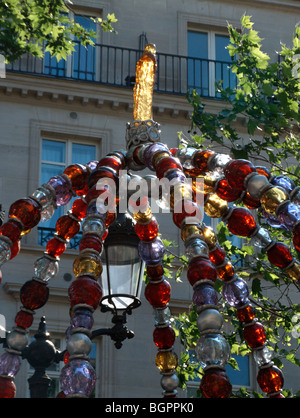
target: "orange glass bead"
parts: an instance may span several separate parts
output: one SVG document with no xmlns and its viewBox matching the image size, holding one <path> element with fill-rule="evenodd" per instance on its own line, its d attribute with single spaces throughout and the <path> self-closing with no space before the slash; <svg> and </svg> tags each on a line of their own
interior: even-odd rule
<svg viewBox="0 0 300 418">
<path fill-rule="evenodd" d="M 80 223 L 74 219 L 67 215 L 63 215 L 57 220 L 56 225 L 56 233 L 61 237 L 66 240 L 68 240 L 74 237 L 80 230 Z"/>
<path fill-rule="evenodd" d="M 199 169 L 204 172 L 208 171 L 207 164 L 208 160 L 214 153 L 215 152 L 208 150 L 204 150 L 206 151 L 199 151 L 195 152 L 192 161 L 192 163 L 195 168 Z"/>
<path fill-rule="evenodd" d="M 235 272 L 234 268 L 231 262 L 229 260 L 224 266 L 217 268 L 217 273 L 219 277 L 220 278 L 225 281 L 231 280 Z"/>
<path fill-rule="evenodd" d="M 231 394 L 232 386 L 229 379 L 227 375 L 224 371 L 217 369 L 210 369 L 205 372 L 203 377 L 202 377 L 200 386 L 200 390 L 204 398 L 229 398 Z"/>
<path fill-rule="evenodd" d="M 72 185 L 71 190 L 72 190 L 78 195 L 85 195 L 87 191 L 87 182 L 89 175 L 89 170 L 84 166 L 80 164 L 73 164 L 69 166 L 64 170 L 64 174 L 68 176 L 70 180 Z"/>
<path fill-rule="evenodd" d="M 55 258 L 60 256 L 66 249 L 66 243 L 60 240 L 56 237 L 52 237 L 47 243 L 46 247 L 46 251 L 50 256 L 55 257 Z"/>
<path fill-rule="evenodd" d="M 116 213 L 114 212 L 109 212 L 108 211 L 107 216 L 105 220 L 105 226 L 107 227 L 113 223 L 115 221 L 116 217 Z"/>
<path fill-rule="evenodd" d="M 230 232 L 238 236 L 242 236 L 249 237 L 254 231 L 256 227 L 256 222 L 253 216 L 249 210 L 245 208 L 239 208 L 234 208 L 227 222 L 227 226 Z"/>
<path fill-rule="evenodd" d="M 73 215 L 79 219 L 79 220 L 83 220 L 84 219 L 86 215 L 87 203 L 86 203 L 80 198 L 78 199 L 76 199 L 73 203 L 71 211 Z"/>
<path fill-rule="evenodd" d="M 255 317 L 255 312 L 254 308 L 250 305 L 248 305 L 244 307 L 237 310 L 237 316 L 240 322 L 242 322 L 249 323 L 253 321 Z"/>
<path fill-rule="evenodd" d="M 243 204 L 249 209 L 255 209 L 261 206 L 260 200 L 252 198 L 248 192 L 246 192 L 246 193 L 242 200 Z"/>
<path fill-rule="evenodd" d="M 260 369 L 257 376 L 257 381 L 262 391 L 268 394 L 274 393 L 279 391 L 282 389 L 284 382 L 284 378 L 282 373 L 280 369 L 273 365 L 272 366 Z"/>
<path fill-rule="evenodd" d="M 209 253 L 209 257 L 211 262 L 216 266 L 217 266 L 223 263 L 225 259 L 226 255 L 226 251 L 222 248 L 223 247 L 217 246 L 214 250 Z"/>
<path fill-rule="evenodd" d="M 41 207 L 39 203 L 34 200 L 29 198 L 28 198 L 18 200 L 12 204 L 9 210 L 9 217 L 18 219 L 22 222 L 24 231 L 31 229 L 35 226 L 40 222 L 41 214 Z"/>
<path fill-rule="evenodd" d="M 216 192 L 217 195 L 228 202 L 233 202 L 237 200 L 240 196 L 242 192 L 238 189 L 236 189 L 229 184 L 227 179 L 224 178 L 219 180 L 217 185 Z"/>
</svg>

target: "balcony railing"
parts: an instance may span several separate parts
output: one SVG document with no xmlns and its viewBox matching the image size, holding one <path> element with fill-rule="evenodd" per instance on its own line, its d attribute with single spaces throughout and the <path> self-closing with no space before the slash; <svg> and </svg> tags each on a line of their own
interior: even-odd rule
<svg viewBox="0 0 300 418">
<path fill-rule="evenodd" d="M 65 60 L 58 61 L 46 52 L 43 59 L 28 54 L 6 67 L 6 71 L 55 78 L 97 83 L 104 85 L 127 88 L 132 88 L 135 82 L 135 76 L 136 64 L 143 51 L 138 50 L 100 44 L 86 47 L 77 42 L 75 46 L 75 51 Z M 216 61 L 176 55 L 157 53 L 157 59 L 158 67 L 155 88 L 155 92 L 180 95 L 185 95 L 188 90 L 196 89 L 202 97 L 220 98 L 215 86 L 221 80 L 224 88 L 234 88 L 236 84 L 236 79 L 230 68 L 230 62 Z"/>
<path fill-rule="evenodd" d="M 52 238 L 53 238 L 56 231 L 55 228 L 38 227 L 38 244 L 44 247 L 45 247 L 48 241 Z M 67 247 L 69 249 L 78 249 L 80 241 L 82 237 L 82 233 L 81 232 L 78 234 L 73 238 L 69 240 Z"/>
</svg>

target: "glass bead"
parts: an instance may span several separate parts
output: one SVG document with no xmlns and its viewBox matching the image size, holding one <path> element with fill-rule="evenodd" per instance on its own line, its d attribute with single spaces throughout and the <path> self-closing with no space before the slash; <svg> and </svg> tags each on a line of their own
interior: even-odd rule
<svg viewBox="0 0 300 418">
<path fill-rule="evenodd" d="M 80 222 L 74 219 L 67 215 L 63 215 L 57 220 L 56 225 L 56 233 L 61 237 L 66 240 L 68 240 L 72 238 L 79 233 L 80 229 Z"/>
<path fill-rule="evenodd" d="M 102 251 L 102 240 L 96 235 L 91 234 L 87 234 L 82 237 L 82 238 L 79 245 L 79 250 L 80 252 L 83 250 L 88 248 L 93 249 L 99 253 L 100 255 Z"/>
<path fill-rule="evenodd" d="M 116 219 L 116 212 L 108 212 L 105 222 L 105 226 L 106 228 L 110 226 Z"/>
<path fill-rule="evenodd" d="M 161 325 L 165 325 L 170 323 L 171 314 L 170 310 L 168 306 L 166 306 L 162 308 L 153 308 L 153 313 L 155 321 L 155 326 Z"/>
<path fill-rule="evenodd" d="M 52 217 L 54 213 L 55 209 L 53 205 L 54 204 L 49 204 L 49 205 L 42 209 L 41 213 L 41 217 L 40 222 L 45 222 L 52 218 Z"/>
<path fill-rule="evenodd" d="M 14 350 L 21 351 L 28 345 L 28 334 L 27 332 L 23 332 L 18 329 L 14 329 L 6 335 L 6 340 L 8 347 Z"/>
<path fill-rule="evenodd" d="M 155 266 L 147 266 L 146 268 L 147 274 L 150 278 L 152 280 L 156 281 L 161 279 L 164 273 L 164 269 L 162 265 L 163 264 L 159 264 Z"/>
<path fill-rule="evenodd" d="M 60 380 L 61 386 L 63 391 L 67 396 L 77 394 L 77 395 L 90 396 L 94 388 L 96 380 L 96 375 L 95 371 L 89 362 L 85 360 L 81 359 L 73 359 L 68 363 L 64 366 L 61 372 Z"/>
<path fill-rule="evenodd" d="M 174 206 L 173 215 L 173 221 L 176 226 L 180 228 L 183 221 L 188 224 L 192 224 L 199 223 L 202 221 L 202 212 L 200 206 L 196 204 L 196 203 L 192 201 L 187 199 L 182 199 L 184 200 L 177 201 Z"/>
<path fill-rule="evenodd" d="M 197 321 L 197 326 L 200 332 L 203 332 L 210 329 L 213 329 L 217 331 L 221 329 L 223 322 L 223 318 L 219 311 L 216 309 L 209 308 L 209 309 L 202 310 L 198 316 Z"/>
<path fill-rule="evenodd" d="M 255 317 L 255 312 L 254 308 L 250 305 L 247 305 L 247 306 L 240 308 L 237 311 L 237 316 L 240 322 L 242 322 L 249 323 L 253 321 Z"/>
<path fill-rule="evenodd" d="M 71 192 L 69 183 L 64 177 L 60 176 L 55 176 L 51 178 L 50 178 L 48 182 L 49 185 L 54 189 L 56 197 L 56 202 L 57 206 L 62 206 L 66 205 L 70 201 L 73 196 L 72 192 Z"/>
<path fill-rule="evenodd" d="M 21 244 L 20 240 L 16 241 L 15 241 L 12 246 L 10 250 L 11 250 L 11 254 L 10 259 L 11 260 L 19 253 L 21 248 Z"/>
<path fill-rule="evenodd" d="M 204 375 L 201 380 L 200 386 L 200 390 L 204 398 L 229 398 L 231 394 L 232 386 L 229 379 L 227 375 L 224 371 L 217 369 L 212 368 L 205 371 Z"/>
<path fill-rule="evenodd" d="M 66 242 L 64 242 L 60 240 L 56 237 L 55 236 L 49 240 L 46 245 L 46 253 L 55 258 L 59 257 L 62 253 L 63 254 L 67 247 Z"/>
<path fill-rule="evenodd" d="M 87 182 L 89 175 L 89 170 L 84 165 L 78 164 L 73 164 L 69 166 L 64 170 L 64 174 L 68 176 L 70 180 L 72 185 L 71 188 L 76 194 L 80 196 L 85 195 L 88 189 L 87 186 Z"/>
<path fill-rule="evenodd" d="M 289 202 L 279 207 L 277 211 L 277 216 L 279 220 L 288 230 L 292 231 L 295 224 L 296 223 L 300 221 L 300 209 L 299 205 Z"/>
<path fill-rule="evenodd" d="M 184 148 L 178 148 L 175 154 L 172 153 L 173 155 L 179 159 L 183 167 L 184 168 L 191 169 L 192 167 L 193 169 L 192 158 L 196 150 L 195 148 L 191 147 L 188 147 Z"/>
<path fill-rule="evenodd" d="M 21 363 L 20 358 L 18 355 L 7 352 L 4 352 L 0 357 L 0 375 L 8 376 L 10 377 L 14 377 L 18 372 L 21 366 Z"/>
<path fill-rule="evenodd" d="M 43 209 L 48 206 L 48 205 L 53 203 L 53 200 L 54 196 L 51 190 L 46 186 L 42 185 L 33 192 L 30 197 L 32 197 L 39 202 Z"/>
<path fill-rule="evenodd" d="M 210 285 L 206 283 L 202 284 L 199 284 L 194 291 L 192 300 L 194 305 L 198 307 L 206 304 L 217 305 L 218 301 L 218 295 L 215 289 Z"/>
<path fill-rule="evenodd" d="M 178 184 L 181 184 L 185 182 L 186 178 L 185 174 L 180 170 L 172 170 L 172 171 L 165 173 L 165 174 L 164 178 L 170 182 L 170 185 L 174 186 Z"/>
<path fill-rule="evenodd" d="M 160 349 L 168 349 L 172 347 L 175 341 L 175 332 L 171 326 L 167 326 L 165 327 L 156 327 L 153 333 L 153 340 L 156 346 Z"/>
<path fill-rule="evenodd" d="M 227 227 L 231 233 L 235 234 L 233 235 L 248 237 L 253 233 L 256 228 L 256 222 L 253 216 L 249 210 L 245 208 L 234 208 L 227 222 Z"/>
<path fill-rule="evenodd" d="M 272 366 L 260 369 L 257 376 L 257 381 L 259 385 L 263 392 L 268 393 L 268 394 L 280 391 L 283 387 L 284 381 L 283 375 L 280 369 L 273 365 Z"/>
<path fill-rule="evenodd" d="M 272 353 L 267 346 L 263 346 L 263 347 L 259 349 L 253 350 L 253 356 L 256 363 L 259 367 L 263 366 L 263 365 L 267 364 L 271 361 L 272 357 Z"/>
<path fill-rule="evenodd" d="M 209 257 L 211 262 L 216 266 L 217 266 L 223 263 L 225 259 L 226 255 L 226 252 L 222 247 L 218 246 L 214 250 L 209 253 Z"/>
<path fill-rule="evenodd" d="M 276 266 L 280 268 L 284 268 L 288 266 L 292 261 L 293 257 L 287 245 L 283 243 L 277 243 L 271 247 L 267 252 L 267 256 L 270 262 L 271 263 Z"/>
<path fill-rule="evenodd" d="M 257 232 L 252 238 L 250 242 L 251 242 L 252 245 L 257 247 L 260 248 L 266 248 L 272 241 L 272 239 L 269 233 L 265 228 L 261 227 L 260 227 Z"/>
<path fill-rule="evenodd" d="M 163 158 L 157 163 L 156 168 L 156 174 L 159 179 L 161 179 L 164 177 L 164 173 L 169 170 L 172 169 L 177 169 L 181 170 L 183 169 L 181 164 L 179 160 L 178 159 L 171 156 L 170 156 Z"/>
<path fill-rule="evenodd" d="M 68 290 L 69 297 L 71 306 L 72 307 L 78 304 L 86 304 L 93 307 L 96 310 L 98 306 L 102 297 L 102 290 L 99 284 L 94 280 L 87 276 L 81 276 L 81 277 L 72 282 Z"/>
<path fill-rule="evenodd" d="M 277 217 L 276 215 L 272 215 L 263 210 L 262 209 L 261 213 L 263 217 L 266 221 L 268 225 L 269 225 L 273 228 L 280 229 L 278 228 L 283 228 L 285 229 L 284 225 L 282 225 L 280 221 Z"/>
<path fill-rule="evenodd" d="M 153 164 L 152 163 L 152 159 L 156 152 L 170 152 L 165 144 L 161 143 L 158 142 L 150 145 L 145 149 L 144 154 L 144 162 L 147 167 L 152 170 L 154 170 Z"/>
<path fill-rule="evenodd" d="M 193 156 L 192 161 L 193 166 L 196 168 L 201 170 L 201 171 L 205 172 L 209 171 L 209 169 L 207 165 L 209 159 L 213 154 L 214 156 L 214 152 L 209 150 L 204 150 L 206 151 L 196 151 Z"/>
<path fill-rule="evenodd" d="M 35 277 L 41 280 L 46 283 L 57 275 L 59 270 L 59 266 L 58 261 L 50 259 L 49 257 L 45 256 L 38 258 L 34 263 L 34 273 Z"/>
<path fill-rule="evenodd" d="M 96 185 L 97 185 L 98 181 L 101 180 L 101 184 L 110 186 L 114 187 L 118 187 L 119 183 L 119 179 L 117 174 L 115 170 L 110 168 L 103 167 L 101 168 L 97 168 L 90 176 L 88 182 L 88 187 L 91 188 Z"/>
<path fill-rule="evenodd" d="M 242 200 L 242 201 L 244 205 L 245 206 L 249 209 L 256 209 L 261 206 L 260 200 L 252 198 L 248 192 L 247 191 Z"/>
<path fill-rule="evenodd" d="M 35 280 L 32 280 L 25 282 L 20 291 L 20 298 L 23 305 L 26 308 L 33 311 L 33 310 L 41 308 L 47 302 L 49 294 L 49 290 L 47 286 L 43 283 L 39 282 Z"/>
<path fill-rule="evenodd" d="M 90 233 L 94 233 L 102 237 L 104 233 L 105 232 L 107 219 L 106 220 L 104 224 L 104 221 L 100 218 L 95 216 L 91 216 L 87 218 L 83 221 L 82 228 L 82 232 L 83 234 Z"/>
<path fill-rule="evenodd" d="M 191 261 L 189 265 L 187 273 L 187 277 L 192 287 L 197 281 L 201 280 L 210 280 L 214 282 L 216 281 L 217 277 L 217 273 L 215 268 L 213 264 L 207 259 L 201 257 L 197 257 Z"/>
<path fill-rule="evenodd" d="M 95 214 L 105 221 L 107 217 L 108 211 L 108 207 L 100 201 L 96 200 L 95 200 L 91 202 L 90 202 L 87 208 L 86 212 L 86 216 L 94 215 Z"/>
<path fill-rule="evenodd" d="M 208 247 L 204 241 L 198 238 L 191 238 L 184 244 L 186 244 L 185 249 L 186 254 L 190 261 L 195 257 L 200 256 L 204 257 L 208 257 Z"/>
<path fill-rule="evenodd" d="M 236 279 L 228 282 L 224 282 L 222 293 L 224 298 L 229 305 L 235 308 L 238 308 L 248 303 L 249 290 L 246 282 L 240 278 L 236 278 Z"/>
<path fill-rule="evenodd" d="M 224 337 L 220 333 L 214 334 L 204 334 L 198 339 L 197 344 L 195 350 L 197 358 L 202 368 L 209 366 L 225 366 L 228 362 L 231 356 L 230 347 L 228 343 Z"/>
<path fill-rule="evenodd" d="M 276 187 L 274 186 L 269 189 L 262 194 L 261 199 L 262 208 L 268 213 L 272 215 L 276 215 L 276 210 L 279 204 L 282 203 L 288 199 L 288 195 L 286 191 L 280 187 Z"/>
<path fill-rule="evenodd" d="M 211 193 L 205 201 L 204 206 L 204 210 L 205 214 L 212 218 L 219 218 L 225 215 L 228 209 L 228 202 L 225 200 L 220 198 L 216 193 Z"/>
<path fill-rule="evenodd" d="M 32 325 L 33 321 L 33 314 L 29 312 L 23 311 L 25 310 L 21 310 L 16 314 L 15 318 L 15 322 L 16 326 L 26 329 L 30 327 Z"/>
<path fill-rule="evenodd" d="M 295 248 L 299 253 L 300 251 L 300 224 L 299 224 L 294 228 L 293 233 L 293 244 Z"/>
<path fill-rule="evenodd" d="M 217 187 L 215 193 L 222 199 L 227 201 L 228 202 L 233 202 L 237 200 L 240 196 L 241 194 L 241 190 L 237 189 L 234 188 L 230 186 L 227 179 L 220 179 L 218 182 Z"/>
<path fill-rule="evenodd" d="M 0 376 L 0 398 L 15 398 L 16 392 L 16 387 L 12 379 L 6 378 Z"/>
<path fill-rule="evenodd" d="M 9 260 L 11 256 L 11 248 L 7 241 L 6 242 L 3 238 L 2 240 L 0 235 L 0 266 Z"/>
<path fill-rule="evenodd" d="M 156 283 L 150 282 L 146 285 L 145 290 L 145 297 L 152 307 L 157 308 L 161 308 L 166 306 L 170 299 L 171 290 L 171 286 L 167 280 L 164 279 L 160 282 Z"/>
<path fill-rule="evenodd" d="M 262 166 L 255 166 L 256 170 L 259 175 L 263 175 L 268 178 L 272 177 L 271 176 L 271 172 L 266 167 Z"/>
<path fill-rule="evenodd" d="M 199 225 L 185 224 L 183 224 L 181 230 L 181 238 L 184 242 L 185 241 L 192 235 L 202 235 L 203 233 L 203 232 Z"/>
<path fill-rule="evenodd" d="M 296 187 L 294 181 L 288 177 L 286 176 L 281 175 L 279 176 L 275 176 L 271 179 L 270 183 L 276 186 L 279 186 L 283 188 L 289 193 Z"/>
<path fill-rule="evenodd" d="M 20 239 L 21 232 L 22 228 L 19 222 L 16 221 L 15 222 L 13 218 L 11 219 L 10 219 L 0 227 L 0 235 L 3 235 L 10 239 L 13 243 L 14 242 Z"/>
<path fill-rule="evenodd" d="M 300 264 L 297 262 L 295 262 L 291 267 L 285 270 L 285 274 L 292 280 L 298 281 L 299 279 L 300 281 Z"/>
<path fill-rule="evenodd" d="M 80 199 L 77 199 L 73 202 L 71 211 L 73 215 L 79 219 L 79 220 L 83 220 L 84 219 L 86 215 L 87 203 L 84 202 L 83 199 L 79 198 Z"/>
<path fill-rule="evenodd" d="M 228 281 L 232 279 L 235 273 L 234 267 L 230 261 L 229 260 L 226 264 L 221 267 L 217 267 L 217 273 L 220 279 L 221 279 L 224 281 Z"/>
<path fill-rule="evenodd" d="M 102 158 L 99 162 L 96 168 L 99 168 L 103 166 L 112 168 L 113 169 L 119 174 L 119 172 L 123 167 L 122 159 L 116 156 L 109 156 Z"/>
<path fill-rule="evenodd" d="M 76 309 L 76 310 L 72 316 L 70 321 L 72 329 L 73 328 L 81 328 L 92 329 L 94 322 L 93 314 L 92 313 L 89 309 L 79 308 L 80 309 Z"/>
<path fill-rule="evenodd" d="M 223 175 L 225 167 L 232 159 L 229 155 L 216 153 L 208 162 L 208 168 L 213 174 L 214 175 L 218 177 L 222 175 Z"/>
<path fill-rule="evenodd" d="M 247 183 L 247 190 L 251 198 L 256 199 L 260 199 L 262 194 L 266 187 L 270 184 L 266 176 L 258 174 L 256 174 L 249 178 L 248 182 Z"/>
<path fill-rule="evenodd" d="M 264 327 L 261 323 L 257 322 L 253 323 L 253 324 L 245 326 L 243 331 L 243 335 L 248 345 L 252 348 L 256 348 L 264 345 L 266 341 L 266 333 Z"/>
<path fill-rule="evenodd" d="M 67 351 L 69 352 L 70 356 L 77 355 L 87 356 L 90 352 L 92 348 L 92 343 L 90 339 L 85 333 L 80 332 L 76 332 L 71 334 L 69 340 L 68 338 L 67 347 Z"/>
<path fill-rule="evenodd" d="M 153 217 L 151 221 L 147 224 L 142 224 L 136 223 L 135 226 L 135 231 L 138 237 L 143 241 L 151 241 L 157 237 L 159 230 L 159 226 L 157 220 Z"/>
<path fill-rule="evenodd" d="M 75 259 L 73 263 L 73 270 L 75 277 L 86 274 L 92 274 L 95 278 L 96 279 L 100 278 L 103 268 L 99 254 L 86 250 L 86 251 L 80 253 Z"/>
<path fill-rule="evenodd" d="M 155 358 L 155 362 L 157 367 L 160 371 L 162 373 L 172 373 L 176 368 L 178 364 L 178 358 L 175 352 L 171 350 L 167 351 L 158 351 Z"/>
<path fill-rule="evenodd" d="M 170 205 L 173 209 L 175 205 L 176 206 L 177 201 L 183 201 L 183 203 L 182 207 L 185 208 L 185 202 L 190 203 L 188 202 L 193 201 L 195 204 L 194 198 L 193 191 L 189 184 L 181 183 L 177 183 L 179 184 L 172 185 L 171 184 L 169 198 L 170 196 Z M 179 205 L 180 210 L 182 210 L 180 206 Z"/>
<path fill-rule="evenodd" d="M 163 243 L 160 238 L 157 237 L 157 238 L 150 242 L 146 242 L 140 241 L 138 245 L 138 248 L 139 254 L 141 258 L 146 264 L 153 265 L 159 264 L 162 260 L 163 257 L 165 253 L 165 248 Z"/>
<path fill-rule="evenodd" d="M 20 199 L 15 202 L 10 206 L 9 213 L 9 217 L 18 219 L 22 222 L 24 230 L 31 229 L 37 225 L 40 221 L 41 215 L 41 205 L 34 200 L 29 198 Z"/>
<path fill-rule="evenodd" d="M 237 159 L 230 162 L 227 165 L 224 173 L 226 178 L 231 186 L 240 190 L 244 190 L 245 188 L 244 181 L 247 176 L 251 173 L 256 171 L 256 170 L 252 163 L 249 161 L 241 159 Z"/>
<path fill-rule="evenodd" d="M 203 230 L 203 236 L 205 241 L 209 248 L 209 250 L 214 249 L 217 243 L 217 238 L 216 234 L 211 227 L 205 227 Z"/>
</svg>

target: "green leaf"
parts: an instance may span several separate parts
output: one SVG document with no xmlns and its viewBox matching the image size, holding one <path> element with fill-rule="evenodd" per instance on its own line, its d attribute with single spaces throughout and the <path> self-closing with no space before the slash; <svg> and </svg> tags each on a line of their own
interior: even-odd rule
<svg viewBox="0 0 300 418">
<path fill-rule="evenodd" d="M 251 22 L 251 18 L 252 16 L 243 15 L 243 17 L 241 19 L 241 24 L 244 28 L 249 29 L 251 29 L 253 25 L 253 22 Z"/>
</svg>

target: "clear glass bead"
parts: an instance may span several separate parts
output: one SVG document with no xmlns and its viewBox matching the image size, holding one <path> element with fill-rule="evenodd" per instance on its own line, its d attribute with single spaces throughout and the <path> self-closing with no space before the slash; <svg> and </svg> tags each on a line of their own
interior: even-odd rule
<svg viewBox="0 0 300 418">
<path fill-rule="evenodd" d="M 49 188 L 42 186 L 41 186 L 35 190 L 31 195 L 33 198 L 39 202 L 43 209 L 47 206 L 52 203 L 53 199 L 53 195 L 51 191 Z"/>
<path fill-rule="evenodd" d="M 41 213 L 41 217 L 40 222 L 45 222 L 52 218 L 52 217 L 54 213 L 55 209 L 53 205 L 54 204 L 50 204 L 48 205 L 42 209 Z"/>
<path fill-rule="evenodd" d="M 196 351 L 197 358 L 202 368 L 212 365 L 221 366 L 225 366 L 228 362 L 230 358 L 230 347 L 228 343 L 224 337 L 220 334 L 205 334 L 200 337 L 197 343 L 195 351 Z"/>
<path fill-rule="evenodd" d="M 34 264 L 34 269 L 35 277 L 45 282 L 49 282 L 48 281 L 56 276 L 59 270 L 59 266 L 58 261 L 53 260 L 47 257 L 48 256 L 44 256 L 37 259 Z"/>
<path fill-rule="evenodd" d="M 181 163 L 184 168 L 189 169 L 193 168 L 192 159 L 193 154 L 195 153 L 196 149 L 191 147 L 188 147 L 184 148 L 179 148 L 176 153 L 176 157 L 180 160 Z"/>
<path fill-rule="evenodd" d="M 91 217 L 93 216 L 86 218 L 82 225 L 82 230 L 83 234 L 88 233 L 95 233 L 100 236 L 102 237 L 105 232 L 106 229 L 104 221 L 98 217 Z"/>
<path fill-rule="evenodd" d="M 237 277 L 235 280 L 233 280 L 224 283 L 222 291 L 223 296 L 227 303 L 231 306 L 237 308 L 242 306 L 249 302 L 248 295 L 249 297 L 249 291 L 247 283 L 243 280 Z"/>
<path fill-rule="evenodd" d="M 210 172 L 212 172 L 215 177 L 219 177 L 224 174 L 224 169 L 225 167 L 232 159 L 229 155 L 225 154 L 218 154 L 216 153 L 208 162 L 208 168 Z"/>
<path fill-rule="evenodd" d="M 264 228 L 260 227 L 256 234 L 255 235 L 251 240 L 250 243 L 254 246 L 258 247 L 259 248 L 264 248 L 268 246 L 272 241 L 272 239 L 268 231 Z"/>
<path fill-rule="evenodd" d="M 253 350 L 253 356 L 255 361 L 258 366 L 261 366 L 270 362 L 272 357 L 272 353 L 267 346 L 262 347 L 264 348 Z"/>
<path fill-rule="evenodd" d="M 171 314 L 169 307 L 166 307 L 162 309 L 158 308 L 154 308 L 153 311 L 153 313 L 155 321 L 155 325 L 162 325 L 166 324 L 170 322 Z"/>
<path fill-rule="evenodd" d="M 10 259 L 11 253 L 10 246 L 7 241 L 0 236 L 0 266 Z"/>
<path fill-rule="evenodd" d="M 193 257 L 199 256 L 208 257 L 209 253 L 208 247 L 205 242 L 198 238 L 190 238 L 186 243 L 186 254 L 190 261 Z"/>
</svg>

